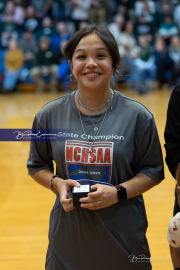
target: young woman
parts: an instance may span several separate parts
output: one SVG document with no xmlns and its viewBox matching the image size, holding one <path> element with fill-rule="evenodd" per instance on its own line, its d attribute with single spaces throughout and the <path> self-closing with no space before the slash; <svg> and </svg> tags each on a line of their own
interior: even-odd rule
<svg viewBox="0 0 180 270">
<path fill-rule="evenodd" d="M 62 141 L 52 141 L 32 142 L 28 164 L 29 173 L 35 181 L 47 188 L 51 188 L 57 195 L 50 219 L 49 244 L 46 260 L 46 270 L 85 270 L 99 269 L 130 270 L 151 269 L 149 248 L 146 238 L 147 222 L 142 193 L 157 185 L 164 178 L 162 154 L 155 124 L 152 114 L 141 104 L 110 88 L 111 77 L 116 73 L 121 61 L 117 45 L 113 36 L 106 27 L 98 25 L 90 25 L 77 32 L 66 45 L 64 51 L 68 59 L 72 71 L 71 78 L 78 81 L 78 90 L 45 105 L 39 113 L 35 116 L 33 128 L 60 129 L 72 131 L 68 133 L 61 132 Z M 80 207 L 74 209 L 72 198 L 68 197 L 68 192 L 73 186 L 78 187 L 86 183 L 91 183 L 91 193 L 86 197 L 80 199 Z M 56 162 L 56 175 L 55 177 L 52 160 Z M 144 261 L 139 257 L 144 256 Z"/>
</svg>

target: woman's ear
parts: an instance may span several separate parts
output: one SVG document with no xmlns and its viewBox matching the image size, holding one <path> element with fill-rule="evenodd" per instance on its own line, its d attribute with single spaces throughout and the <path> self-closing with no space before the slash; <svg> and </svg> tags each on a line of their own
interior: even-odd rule
<svg viewBox="0 0 180 270">
<path fill-rule="evenodd" d="M 72 72 L 73 68 L 72 61 L 70 60 L 68 60 L 69 65 L 71 69 Z"/>
</svg>

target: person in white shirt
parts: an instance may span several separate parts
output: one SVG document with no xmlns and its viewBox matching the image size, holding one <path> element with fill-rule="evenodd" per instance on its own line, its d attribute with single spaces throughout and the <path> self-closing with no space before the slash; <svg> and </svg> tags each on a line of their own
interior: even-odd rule
<svg viewBox="0 0 180 270">
<path fill-rule="evenodd" d="M 175 6 L 173 16 L 174 20 L 179 26 L 180 29 L 180 15 L 179 17 L 180 11 L 180 2 L 179 4 Z"/>
<path fill-rule="evenodd" d="M 119 43 L 121 39 L 121 34 L 124 24 L 124 19 L 123 15 L 119 14 L 117 14 L 114 18 L 114 22 L 110 24 L 108 28 L 109 28 L 110 31 L 113 35 L 114 36 L 117 43 L 119 46 Z"/>
<path fill-rule="evenodd" d="M 89 19 L 89 11 L 91 3 L 91 0 L 85 0 L 87 1 L 81 0 L 70 0 L 71 5 L 72 7 L 71 18 L 75 25 L 77 32 L 79 29 L 79 24 L 83 21 L 88 21 Z"/>
</svg>

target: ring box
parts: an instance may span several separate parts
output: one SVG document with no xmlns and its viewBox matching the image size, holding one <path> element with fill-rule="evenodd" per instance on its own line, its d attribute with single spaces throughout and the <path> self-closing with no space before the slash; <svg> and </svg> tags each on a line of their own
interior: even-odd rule
<svg viewBox="0 0 180 270">
<path fill-rule="evenodd" d="M 91 192 L 91 185 L 89 184 L 85 184 L 87 185 L 82 185 L 79 187 L 74 187 L 72 188 L 73 204 L 74 207 L 80 207 L 81 202 L 80 204 L 79 200 L 82 199 L 80 198 L 87 197 L 87 194 Z"/>
</svg>

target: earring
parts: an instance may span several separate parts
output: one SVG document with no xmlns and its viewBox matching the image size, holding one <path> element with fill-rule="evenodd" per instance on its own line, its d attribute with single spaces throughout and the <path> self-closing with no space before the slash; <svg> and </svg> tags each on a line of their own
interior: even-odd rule
<svg viewBox="0 0 180 270">
<path fill-rule="evenodd" d="M 115 78 L 112 74 L 112 78 L 117 79 L 119 79 L 120 75 L 119 71 L 117 69 L 115 70 L 116 74 L 118 74 Z"/>
<path fill-rule="evenodd" d="M 72 82 L 76 82 L 76 78 L 74 77 L 72 73 L 70 75 L 70 81 Z M 73 77 L 74 79 L 75 80 L 72 79 Z"/>
</svg>

